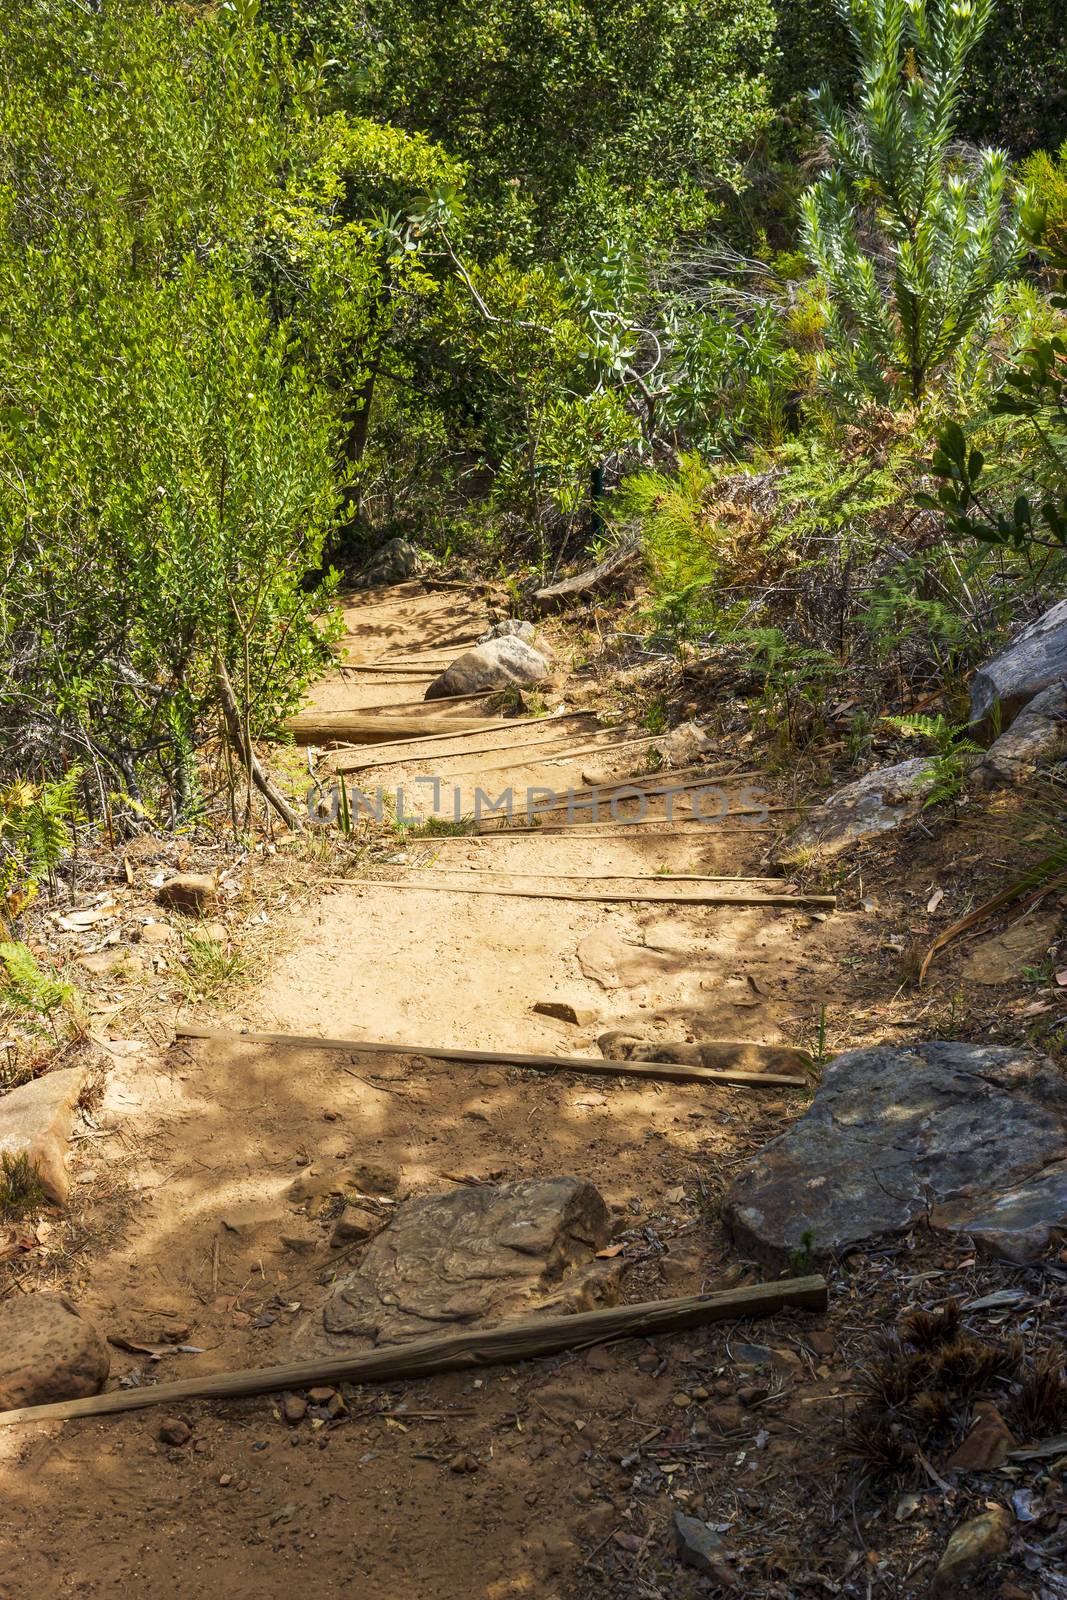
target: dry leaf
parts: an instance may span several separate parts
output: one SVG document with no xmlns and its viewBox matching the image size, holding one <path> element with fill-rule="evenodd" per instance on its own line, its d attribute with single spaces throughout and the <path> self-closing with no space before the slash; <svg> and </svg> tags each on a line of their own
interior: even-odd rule
<svg viewBox="0 0 1067 1600">
<path fill-rule="evenodd" d="M 600 1251 L 596 1252 L 596 1259 L 614 1259 L 623 1253 L 626 1247 L 625 1241 L 620 1241 L 608 1246 Z"/>
<path fill-rule="evenodd" d="M 932 915 L 937 911 L 943 900 L 946 892 L 940 887 L 934 891 L 929 900 L 926 907 L 927 913 Z"/>
</svg>

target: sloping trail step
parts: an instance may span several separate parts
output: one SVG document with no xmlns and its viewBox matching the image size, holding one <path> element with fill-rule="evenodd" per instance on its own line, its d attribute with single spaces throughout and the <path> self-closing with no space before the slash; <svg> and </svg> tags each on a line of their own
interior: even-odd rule
<svg viewBox="0 0 1067 1600">
<path fill-rule="evenodd" d="M 803 908 L 813 906 L 821 910 L 835 910 L 836 896 L 812 893 L 727 895 L 711 892 L 705 894 L 682 896 L 641 892 L 584 894 L 568 891 L 477 885 L 458 885 L 420 882 L 414 879 L 368 879 L 350 881 L 353 887 L 401 889 L 452 894 L 481 895 L 605 904 L 645 903 L 684 906 Z"/>
<path fill-rule="evenodd" d="M 185 1400 L 252 1396 L 321 1384 L 389 1382 L 446 1372 L 523 1361 L 619 1339 L 683 1331 L 718 1321 L 767 1316 L 788 1308 L 824 1312 L 829 1288 L 820 1274 L 716 1291 L 705 1295 L 653 1301 L 565 1315 L 515 1318 L 484 1328 L 430 1336 L 352 1356 L 320 1359 L 173 1381 L 0 1413 L 0 1426 L 122 1413 Z"/>
<path fill-rule="evenodd" d="M 764 1087 L 808 1088 L 810 1079 L 800 1073 L 813 1064 L 808 1053 L 790 1046 L 764 1045 L 744 1040 L 701 1041 L 700 1052 L 749 1061 L 792 1065 L 802 1070 L 796 1073 L 692 1066 L 671 1062 L 610 1061 L 604 1058 L 542 1055 L 360 1039 L 342 1039 L 254 1030 L 236 1031 L 181 1023 L 175 1030 L 176 1039 L 212 1040 L 229 1044 L 259 1044 L 299 1050 L 312 1049 L 359 1054 L 397 1055 L 496 1066 L 504 1065 L 544 1072 L 572 1072 L 598 1076 L 654 1079 L 666 1082 Z"/>
</svg>

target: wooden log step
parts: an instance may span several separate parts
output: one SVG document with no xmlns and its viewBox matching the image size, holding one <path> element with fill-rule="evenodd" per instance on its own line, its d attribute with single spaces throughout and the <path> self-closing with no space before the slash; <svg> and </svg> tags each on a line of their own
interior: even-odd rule
<svg viewBox="0 0 1067 1600">
<path fill-rule="evenodd" d="M 563 900 L 580 903 L 623 904 L 633 903 L 690 906 L 803 908 L 813 906 L 820 910 L 835 910 L 837 902 L 834 895 L 800 893 L 729 895 L 714 893 L 682 896 L 648 893 L 600 893 L 584 894 L 564 891 L 416 882 L 412 879 L 398 880 L 364 878 L 350 880 L 352 887 L 414 889 L 418 891 L 546 900 Z"/>
<path fill-rule="evenodd" d="M 673 1062 L 618 1062 L 605 1059 L 493 1051 L 403 1043 L 295 1035 L 253 1030 L 228 1030 L 189 1023 L 176 1025 L 175 1038 L 209 1040 L 231 1044 L 261 1044 L 291 1049 L 315 1049 L 347 1053 L 421 1057 L 465 1064 L 508 1066 L 544 1072 L 571 1072 L 581 1075 L 642 1078 L 669 1082 L 748 1087 L 808 1087 L 808 1077 L 801 1075 L 812 1065 L 810 1054 L 798 1048 L 743 1040 L 702 1041 L 699 1047 L 705 1061 L 719 1055 L 723 1064 L 718 1068 Z M 794 1071 L 758 1070 L 760 1064 L 770 1067 L 790 1066 Z"/>
<path fill-rule="evenodd" d="M 428 742 L 438 743 L 443 740 L 464 736 L 478 735 L 534 725 L 543 728 L 548 724 L 557 724 L 595 716 L 593 712 L 579 711 L 549 718 L 533 717 L 482 719 L 461 723 L 457 720 L 447 729 L 445 717 L 438 719 L 443 731 L 425 735 L 411 734 L 410 729 L 418 723 L 428 722 L 433 714 L 419 719 L 406 719 L 409 736 L 378 738 L 361 737 L 350 742 L 362 745 L 381 743 L 382 747 L 404 748 Z M 346 751 L 338 751 L 334 765 L 337 773 L 368 770 L 375 767 L 399 764 L 396 759 L 387 760 L 379 756 L 368 761 L 361 756 L 348 756 Z M 368 714 L 360 711 L 326 715 L 343 715 L 359 720 L 361 725 Z M 381 716 L 377 723 L 380 729 L 387 719 Z M 477 753 L 472 747 L 469 753 Z"/>
<path fill-rule="evenodd" d="M 650 874 L 639 872 L 625 873 L 621 872 L 599 873 L 595 871 L 550 873 L 531 870 L 517 870 L 510 867 L 447 866 L 432 862 L 424 866 L 405 864 L 411 872 L 437 872 L 453 875 L 469 874 L 503 876 L 514 878 L 533 878 L 549 882 L 566 881 L 676 883 L 721 883 L 780 882 L 774 875 L 717 875 L 664 873 Z M 330 881 L 351 886 L 364 880 L 348 878 Z"/>
<path fill-rule="evenodd" d="M 486 726 L 486 721 L 467 718 L 451 720 L 438 714 L 428 712 L 422 716 L 391 717 L 387 711 L 345 711 L 330 712 L 307 711 L 299 713 L 289 720 L 287 726 L 297 744 L 303 745 L 337 739 L 363 745 L 402 741 L 413 743 L 436 737 L 453 737 L 478 731 Z"/>
<path fill-rule="evenodd" d="M 233 1399 L 325 1384 L 387 1382 L 492 1365 L 503 1365 L 621 1339 L 667 1334 L 717 1322 L 769 1316 L 785 1309 L 825 1312 L 828 1302 L 828 1285 L 819 1274 L 691 1296 L 612 1307 L 576 1314 L 509 1319 L 491 1327 L 437 1334 L 368 1352 L 182 1379 L 0 1413 L 0 1426 L 116 1414 L 197 1399 Z"/>
</svg>

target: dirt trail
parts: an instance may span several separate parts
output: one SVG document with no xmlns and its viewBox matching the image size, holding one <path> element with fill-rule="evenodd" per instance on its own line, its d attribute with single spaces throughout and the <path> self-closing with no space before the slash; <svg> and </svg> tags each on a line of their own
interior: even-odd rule
<svg viewBox="0 0 1067 1600">
<path fill-rule="evenodd" d="M 713 1371 L 731 1334 L 717 1329 L 667 1343 L 651 1368 L 633 1344 L 511 1369 L 363 1392 L 340 1427 L 286 1429 L 273 1398 L 186 1408 L 194 1439 L 180 1451 L 158 1444 L 156 1413 L 13 1432 L 0 1440 L 0 1481 L 17 1539 L 0 1542 L 0 1597 L 127 1592 L 142 1597 L 357 1595 L 363 1600 L 459 1600 L 617 1592 L 596 1554 L 631 1527 L 632 1451 L 670 1403 L 672 1372 Z M 96 1249 L 77 1286 L 80 1302 L 103 1329 L 153 1341 L 178 1323 L 203 1354 L 166 1354 L 150 1371 L 161 1380 L 277 1360 L 294 1315 L 322 1300 L 338 1263 L 321 1226 L 292 1215 L 284 1194 L 303 1161 L 362 1156 L 397 1168 L 408 1192 L 446 1189 L 450 1174 L 589 1177 L 642 1235 L 625 1291 L 634 1298 L 695 1291 L 740 1270 L 715 1220 L 715 1203 L 735 1165 L 803 1108 L 803 1095 L 561 1078 L 390 1056 L 358 1058 L 209 1043 L 116 1055 L 97 1120 L 108 1145 L 106 1181 L 89 1179 Z M 264 983 L 214 1022 L 299 1033 L 549 1053 L 595 1053 L 598 1033 L 623 1026 L 660 1040 L 740 1036 L 766 1042 L 810 1042 L 822 1003 L 843 1003 L 842 958 L 858 940 L 852 919 L 761 908 L 577 904 L 392 888 L 365 878 L 334 884 L 290 919 L 282 952 Z M 484 887 L 521 872 L 524 889 L 561 874 L 760 874 L 769 834 L 738 829 L 627 831 L 616 823 L 543 837 L 412 839 L 398 849 L 389 876 L 445 866 Z M 486 620 L 465 593 L 409 587 L 357 597 L 345 609 L 350 653 L 362 662 L 420 653 L 476 636 Z M 316 689 L 317 710 L 399 705 L 422 693 L 419 679 L 344 668 Z M 514 729 L 513 771 L 498 770 L 509 752 L 486 754 L 486 787 L 581 784 L 590 757 L 552 765 Z M 432 743 L 372 776 L 388 785 L 462 766 L 464 805 L 480 775 Z M 574 1026 L 532 1012 L 541 1000 L 568 1000 L 584 1019 Z M 783 1317 L 757 1334 L 788 1345 L 800 1324 Z M 115 1352 L 114 1374 L 146 1370 L 147 1357 Z M 637 771 L 641 748 L 618 753 L 618 773 Z M 567 703 L 562 680 L 549 696 L 549 711 Z"/>
</svg>

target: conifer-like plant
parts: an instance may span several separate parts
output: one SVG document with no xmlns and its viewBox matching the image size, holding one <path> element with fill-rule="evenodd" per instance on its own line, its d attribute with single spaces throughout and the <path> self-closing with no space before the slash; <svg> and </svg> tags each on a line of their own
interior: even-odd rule
<svg viewBox="0 0 1067 1600">
<path fill-rule="evenodd" d="M 1021 219 L 1025 196 L 1010 195 L 1007 157 L 1002 151 L 965 149 L 953 143 L 954 122 L 967 58 L 988 23 L 994 0 L 838 0 L 859 57 L 859 87 L 855 112 L 841 107 L 825 85 L 810 97 L 831 165 L 801 199 L 804 249 L 827 289 L 825 378 L 850 397 L 920 404 L 950 367 L 966 369 L 968 352 L 979 352 L 1003 303 L 1004 286 L 1015 273 L 1025 247 Z"/>
</svg>

